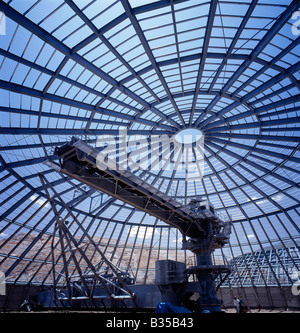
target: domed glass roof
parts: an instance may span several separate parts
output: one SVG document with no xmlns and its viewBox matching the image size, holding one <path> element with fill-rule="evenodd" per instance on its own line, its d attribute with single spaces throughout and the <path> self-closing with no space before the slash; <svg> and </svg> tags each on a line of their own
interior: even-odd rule
<svg viewBox="0 0 300 333">
<path fill-rule="evenodd" d="M 298 248 L 300 217 L 299 165 L 300 63 L 300 45 L 299 2 L 288 0 L 172 0 L 168 1 L 138 0 L 5 0 L 0 3 L 0 162 L 1 179 L 0 270 L 7 272 L 7 282 L 51 283 L 51 261 L 49 250 L 55 221 L 54 214 L 38 175 L 41 171 L 110 259 L 126 269 L 131 269 L 140 282 L 151 282 L 154 275 L 154 261 L 158 259 L 186 260 L 192 254 L 181 250 L 181 235 L 177 229 L 118 200 L 49 168 L 44 162 L 53 156 L 54 148 L 62 145 L 75 136 L 95 147 L 100 135 L 118 135 L 120 128 L 125 128 L 135 144 L 143 136 L 176 136 L 184 131 L 199 130 L 204 140 L 204 157 L 193 144 L 184 151 L 196 165 L 198 176 L 188 180 L 179 172 L 167 170 L 136 170 L 134 174 L 182 204 L 188 204 L 190 199 L 200 196 L 209 199 L 219 214 L 232 219 L 232 232 L 229 244 L 223 251 L 229 259 L 289 242 Z"/>
</svg>

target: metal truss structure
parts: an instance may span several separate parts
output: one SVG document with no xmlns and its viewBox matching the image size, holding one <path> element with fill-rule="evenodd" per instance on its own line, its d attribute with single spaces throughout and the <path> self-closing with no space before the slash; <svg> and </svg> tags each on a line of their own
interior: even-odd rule
<svg viewBox="0 0 300 333">
<path fill-rule="evenodd" d="M 118 301 L 131 300 L 135 303 L 134 299 L 135 295 L 129 290 L 126 282 L 132 282 L 128 272 L 123 272 L 111 262 L 106 257 L 75 216 L 56 191 L 49 183 L 43 174 L 39 174 L 40 179 L 52 208 L 55 215 L 56 221 L 51 242 L 52 271 L 53 279 L 53 289 L 54 303 L 62 305 L 67 304 L 74 307 L 78 301 L 89 301 L 96 307 L 95 301 L 100 300 L 105 307 L 104 301 L 109 299 L 111 307 L 118 307 Z M 96 263 L 92 263 L 91 259 L 87 257 L 86 252 L 87 247 L 91 247 L 100 257 Z M 81 237 L 76 239 L 69 230 L 69 224 L 81 231 Z M 61 256 L 63 259 L 63 267 L 59 272 L 59 266 L 56 265 Z M 106 293 L 101 295 L 96 294 L 99 284 Z M 66 215 L 57 209 L 57 204 L 61 205 L 66 211 Z M 59 243 L 59 246 L 55 246 L 55 242 Z"/>
<path fill-rule="evenodd" d="M 300 78 L 298 0 L 268 0 L 170 0 L 166 1 L 102 0 L 31 1 L 5 0 L 0 2 L 1 22 L 6 24 L 5 35 L 0 35 L 0 271 L 5 272 L 7 284 L 47 285 L 52 283 L 51 239 L 57 221 L 39 177 L 42 173 L 111 263 L 126 271 L 131 268 L 138 284 L 154 282 L 155 259 L 169 259 L 185 262 L 190 260 L 188 252 L 182 249 L 180 231 L 162 220 L 67 176 L 58 173 L 44 163 L 53 153 L 54 147 L 63 146 L 74 135 L 95 148 L 98 135 L 117 136 L 120 127 L 125 128 L 133 143 L 138 143 L 138 136 L 175 135 L 186 129 L 199 129 L 204 137 L 204 174 L 200 173 L 200 152 L 193 146 L 182 152 L 198 165 L 199 178 L 188 182 L 179 172 L 136 170 L 135 175 L 162 193 L 185 205 L 193 198 L 202 196 L 212 202 L 218 214 L 232 218 L 232 231 L 230 242 L 224 248 L 215 250 L 214 255 L 225 254 L 230 261 L 238 258 L 237 269 L 249 269 L 248 254 L 260 252 L 271 277 L 259 280 L 260 286 L 268 287 L 271 280 L 281 290 L 283 284 L 293 284 L 283 259 L 278 254 L 275 268 L 265 248 L 277 253 L 277 246 L 286 249 L 292 245 L 299 250 L 300 218 L 299 182 L 300 172 L 299 138 Z M 261 261 L 254 255 L 252 264 L 259 272 Z M 254 287 L 258 280 L 252 279 L 243 282 Z M 299 271 L 299 262 L 295 259 L 293 270 Z M 57 203 L 58 211 L 63 210 L 62 203 Z"/>
<path fill-rule="evenodd" d="M 196 265 L 188 269 L 187 275 L 194 275 L 199 284 L 198 290 L 200 294 L 199 305 L 200 309 L 220 311 L 220 304 L 216 294 L 215 279 L 225 273 L 227 277 L 230 272 L 229 265 L 213 265 L 212 254 L 216 248 L 222 248 L 229 240 L 231 229 L 231 221 L 222 221 L 215 213 L 213 206 L 202 198 L 192 200 L 186 208 L 148 184 L 142 181 L 129 170 L 111 170 L 102 162 L 98 161 L 100 151 L 72 137 L 72 141 L 54 151 L 59 160 L 59 164 L 48 161 L 46 163 L 54 169 L 85 184 L 119 199 L 150 215 L 154 216 L 180 230 L 183 235 L 183 248 L 191 251 L 196 255 L 197 261 Z M 57 209 L 53 206 L 60 226 L 61 222 Z M 64 259 L 64 269 L 67 270 L 67 264 Z M 222 277 L 220 284 L 224 281 Z"/>
<path fill-rule="evenodd" d="M 300 263 L 299 249 L 292 243 L 288 244 L 283 248 L 278 244 L 277 246 L 264 249 L 264 253 L 261 251 L 257 251 L 250 253 L 246 253 L 244 259 L 242 256 L 234 258 L 229 264 L 233 270 L 228 280 L 223 283 L 227 286 L 233 285 L 256 286 L 263 286 L 267 284 L 269 286 L 277 286 L 279 283 L 283 286 L 291 286 L 291 281 L 294 283 L 300 280 L 299 272 L 296 267 L 298 267 Z M 268 263 L 268 262 L 272 263 L 271 268 Z"/>
</svg>

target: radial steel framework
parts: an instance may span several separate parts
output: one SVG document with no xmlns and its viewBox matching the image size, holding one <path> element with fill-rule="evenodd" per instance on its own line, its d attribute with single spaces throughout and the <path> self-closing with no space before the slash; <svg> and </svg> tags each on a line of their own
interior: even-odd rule
<svg viewBox="0 0 300 333">
<path fill-rule="evenodd" d="M 168 259 L 189 262 L 188 253 L 181 249 L 181 234 L 169 225 L 107 195 L 58 173 L 42 163 L 52 155 L 54 147 L 63 145 L 75 136 L 94 146 L 99 135 L 117 135 L 120 128 L 125 128 L 135 141 L 134 136 L 175 135 L 184 129 L 199 129 L 204 136 L 204 174 L 189 182 L 179 172 L 142 170 L 135 171 L 136 176 L 185 205 L 191 198 L 202 196 L 211 201 L 219 214 L 232 217 L 232 234 L 228 246 L 222 250 L 230 261 L 238 258 L 238 267 L 251 274 L 254 265 L 260 271 L 260 262 L 254 254 L 250 268 L 248 262 L 249 254 L 259 252 L 265 259 L 264 264 L 273 278 L 260 279 L 259 284 L 268 286 L 270 281 L 278 286 L 295 283 L 279 254 L 275 270 L 266 250 L 293 247 L 299 250 L 300 199 L 299 190 L 299 124 L 300 92 L 299 1 L 231 0 L 174 0 L 166 1 L 106 0 L 33 0 L 24 2 L 20 0 L 4 0 L 0 4 L 1 20 L 6 32 L 0 36 L 0 176 L 1 181 L 0 200 L 0 270 L 5 272 L 7 283 L 51 284 L 50 239 L 55 227 L 55 217 L 38 175 L 43 174 L 110 260 L 124 269 L 132 269 L 138 283 L 154 282 L 155 259 Z M 199 151 L 192 146 L 184 152 L 199 165 Z M 299 261 L 293 257 L 293 271 L 299 271 Z M 257 280 L 251 279 L 250 286 L 255 286 Z"/>
<path fill-rule="evenodd" d="M 135 296 L 127 287 L 126 278 L 132 281 L 128 273 L 122 272 L 111 262 L 106 257 L 92 238 L 82 226 L 70 209 L 61 198 L 54 188 L 49 183 L 44 175 L 40 172 L 39 176 L 53 211 L 55 215 L 56 221 L 51 242 L 51 249 L 53 285 L 53 298 L 56 305 L 64 305 L 64 303 L 74 306 L 74 301 L 92 301 L 101 300 L 105 306 L 104 300 L 108 300 L 111 306 L 115 306 L 117 301 L 132 300 L 135 304 L 134 300 Z M 92 259 L 86 255 L 88 247 L 93 247 L 93 253 L 98 255 L 97 262 L 93 264 Z M 80 231 L 80 235 L 75 238 L 69 230 L 69 224 L 76 227 Z M 57 210 L 57 202 L 66 210 L 65 217 L 61 217 L 62 213 Z M 100 285 L 106 293 L 98 296 L 96 293 L 96 286 Z M 63 267 L 55 267 L 62 257 L 63 263 Z"/>
</svg>

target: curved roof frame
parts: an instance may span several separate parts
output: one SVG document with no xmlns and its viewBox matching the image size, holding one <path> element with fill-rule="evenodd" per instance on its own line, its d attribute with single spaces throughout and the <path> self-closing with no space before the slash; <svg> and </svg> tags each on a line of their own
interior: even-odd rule
<svg viewBox="0 0 300 333">
<path fill-rule="evenodd" d="M 0 48 L 1 140 L 0 178 L 4 187 L 0 190 L 2 207 L 1 220 L 6 221 L 0 232 L 3 236 L 10 229 L 7 240 L 12 240 L 16 230 L 42 231 L 38 239 L 50 232 L 49 212 L 41 186 L 37 183 L 38 172 L 43 171 L 77 214 L 97 222 L 98 229 L 104 220 L 107 230 L 112 230 L 109 239 L 117 238 L 117 243 L 128 244 L 127 227 L 139 239 L 136 227 L 144 232 L 142 243 L 150 247 L 161 243 L 158 235 L 167 232 L 166 249 L 177 248 L 177 242 L 172 243 L 175 234 L 161 222 L 144 216 L 136 220 L 137 213 L 131 208 L 61 176 L 46 167 L 42 162 L 51 154 L 53 147 L 63 144 L 72 135 L 85 137 L 88 143 L 95 144 L 98 134 L 117 135 L 119 126 L 127 127 L 129 135 L 173 135 L 185 128 L 198 128 L 205 134 L 205 173 L 202 179 L 188 183 L 176 172 L 136 172 L 145 180 L 170 195 L 183 202 L 196 195 L 208 196 L 219 212 L 232 216 L 236 230 L 230 246 L 235 255 L 257 246 L 262 250 L 266 244 L 281 241 L 285 237 L 294 241 L 299 236 L 299 118 L 300 96 L 299 37 L 292 33 L 293 13 L 299 10 L 299 2 L 287 0 L 273 3 L 262 0 L 242 0 L 196 1 L 190 0 L 150 1 L 143 5 L 132 0 L 109 1 L 104 5 L 98 1 L 58 0 L 51 3 L 35 0 L 25 3 L 15 0 L 7 0 L 0 3 L 0 11 L 6 15 L 7 36 L 0 36 L 4 41 Z M 186 153 L 195 158 L 197 168 L 201 170 L 197 149 L 193 147 Z M 39 215 L 33 224 L 25 216 L 34 210 L 36 204 Z M 35 240 L 18 258 L 23 259 L 39 240 Z M 115 232 L 119 225 L 123 228 L 119 236 Z M 238 6 L 239 11 L 232 11 L 233 6 Z M 8 270 L 14 272 L 15 264 Z"/>
</svg>

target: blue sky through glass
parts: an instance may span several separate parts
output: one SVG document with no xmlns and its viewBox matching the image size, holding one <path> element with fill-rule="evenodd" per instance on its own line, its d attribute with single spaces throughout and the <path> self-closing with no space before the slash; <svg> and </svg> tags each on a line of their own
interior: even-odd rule
<svg viewBox="0 0 300 333">
<path fill-rule="evenodd" d="M 183 174 L 167 171 L 154 173 L 137 171 L 142 179 L 184 204 L 192 197 L 203 196 L 212 201 L 219 213 L 231 216 L 242 244 L 259 247 L 259 241 L 280 240 L 279 230 L 288 238 L 299 237 L 299 189 L 300 159 L 299 148 L 300 72 L 299 57 L 300 51 L 297 21 L 292 15 L 299 10 L 299 5 L 290 0 L 232 1 L 157 1 L 25 0 L 6 0 L 1 2 L 0 9 L 6 16 L 6 35 L 0 35 L 0 145 L 1 163 L 0 214 L 6 223 L 1 233 L 11 235 L 21 224 L 27 230 L 41 230 L 50 218 L 49 206 L 43 205 L 45 197 L 38 179 L 38 172 L 43 171 L 55 185 L 66 201 L 71 203 L 81 217 L 95 218 L 110 225 L 106 230 L 103 223 L 98 230 L 99 235 L 105 229 L 113 239 L 120 237 L 123 241 L 126 235 L 112 234 L 118 221 L 135 227 L 141 223 L 149 229 L 133 229 L 132 236 L 145 234 L 150 245 L 152 231 L 155 244 L 160 234 L 153 230 L 155 224 L 164 229 L 166 225 L 143 214 L 136 222 L 130 216 L 132 208 L 117 201 L 104 205 L 111 199 L 107 197 L 101 202 L 99 194 L 91 193 L 75 180 L 66 180 L 42 163 L 53 154 L 54 147 L 67 141 L 74 135 L 94 145 L 99 134 L 114 135 L 122 125 L 133 135 L 172 135 L 193 134 L 197 129 L 203 132 L 205 148 L 204 177 L 186 182 Z M 162 235 L 165 245 L 175 248 L 177 234 Z M 194 147 L 189 150 L 190 158 L 196 161 L 200 160 L 201 152 Z M 238 239 L 234 233 L 231 241 L 235 250 L 239 252 Z M 36 208 L 41 209 L 32 222 L 26 221 Z M 117 213 L 112 217 L 109 211 Z"/>
</svg>

